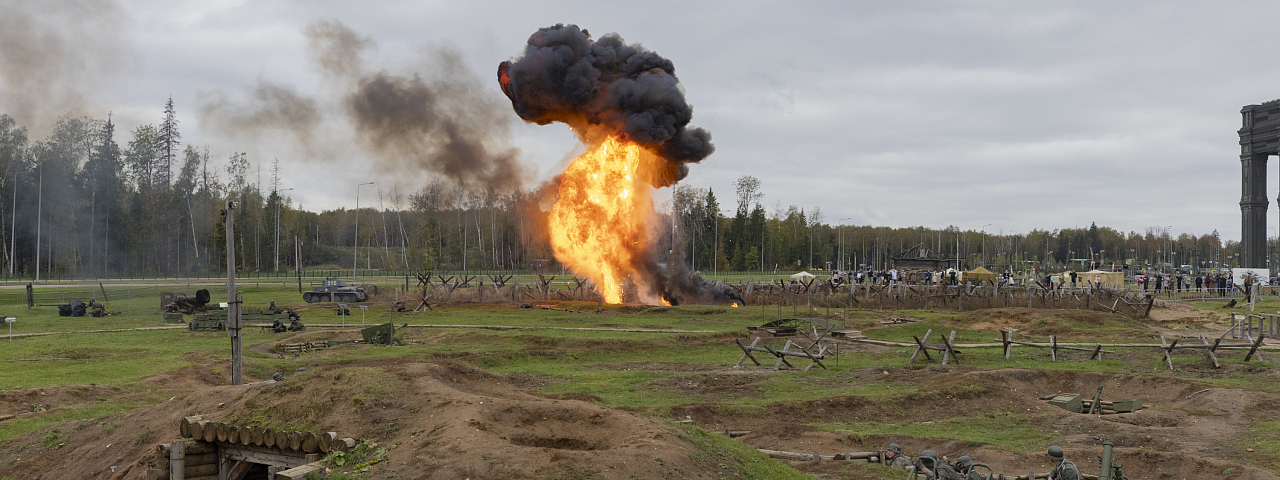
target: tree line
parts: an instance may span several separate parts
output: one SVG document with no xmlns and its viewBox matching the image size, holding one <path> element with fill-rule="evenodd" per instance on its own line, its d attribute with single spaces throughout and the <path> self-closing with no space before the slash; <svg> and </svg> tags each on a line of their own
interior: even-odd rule
<svg viewBox="0 0 1280 480">
<path fill-rule="evenodd" d="M 536 192 L 471 191 L 437 180 L 411 192 L 377 189 L 367 207 L 309 212 L 280 192 L 282 171 L 278 160 L 251 159 L 242 151 L 214 160 L 208 147 L 183 143 L 176 109 L 171 98 L 163 105 L 159 122 L 118 133 L 112 119 L 62 116 L 45 139 L 29 140 L 26 129 L 7 114 L 0 114 L 0 247 L 4 275 L 17 278 L 157 276 L 215 274 L 225 268 L 225 226 L 222 212 L 228 200 L 237 202 L 237 270 L 244 272 L 288 271 L 299 268 L 415 270 L 560 270 L 546 238 L 541 212 L 544 202 Z M 780 271 L 838 268 L 886 268 L 892 256 L 919 243 L 967 265 L 1018 271 L 1033 266 L 1062 268 L 1090 259 L 1099 264 L 1231 266 L 1237 258 L 1238 243 L 1220 239 L 1216 232 L 1198 236 L 1156 227 L 1126 233 L 1099 226 L 1013 233 L 958 228 L 890 227 L 831 224 L 820 207 L 765 206 L 761 181 L 745 175 L 734 182 L 733 209 L 724 212 L 713 190 L 689 185 L 675 187 L 656 248 L 689 270 Z M 351 250 L 358 240 L 360 258 Z"/>
</svg>

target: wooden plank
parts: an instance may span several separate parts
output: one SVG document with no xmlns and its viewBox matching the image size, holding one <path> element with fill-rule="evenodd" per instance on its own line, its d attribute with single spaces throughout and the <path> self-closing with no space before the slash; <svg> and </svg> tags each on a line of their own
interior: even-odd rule
<svg viewBox="0 0 1280 480">
<path fill-rule="evenodd" d="M 275 475 L 275 480 L 301 480 L 306 478 L 309 473 L 323 471 L 324 467 L 323 463 L 319 462 L 314 462 L 292 468 L 282 471 L 278 471 Z"/>
<path fill-rule="evenodd" d="M 233 461 L 243 461 L 267 465 L 273 465 L 290 468 L 306 464 L 305 456 L 294 452 L 273 448 L 257 447 L 235 444 L 220 444 L 223 448 L 222 456 Z"/>
<path fill-rule="evenodd" d="M 1257 351 L 1261 345 L 1265 336 L 1260 333 L 1257 339 L 1256 339 L 1245 358 L 1246 362 L 1250 360 Z"/>
<path fill-rule="evenodd" d="M 740 340 L 735 339 L 735 341 L 739 347 L 743 350 L 744 354 L 735 365 L 734 368 L 740 367 L 745 360 L 749 358 L 758 366 L 762 364 L 751 354 L 750 349 L 742 344 Z M 753 347 L 760 341 L 760 337 L 756 337 L 753 341 L 750 346 Z"/>
<path fill-rule="evenodd" d="M 952 331 L 949 338 L 944 338 L 943 340 L 946 350 L 944 353 L 942 364 L 946 365 L 949 357 L 954 360 L 957 364 L 960 363 L 953 346 L 956 332 Z"/>
<path fill-rule="evenodd" d="M 243 480 L 250 470 L 253 464 L 239 459 L 229 470 L 226 476 L 226 480 Z"/>
<path fill-rule="evenodd" d="M 1101 361 L 1102 359 L 1101 355 L 1102 351 L 1102 345 L 1099 343 L 1095 345 L 1095 348 L 1089 358 L 1094 359 Z"/>
<path fill-rule="evenodd" d="M 917 357 L 918 354 L 922 352 L 925 354 L 927 360 L 932 361 L 932 359 L 925 346 L 925 344 L 932 332 L 932 330 L 928 329 L 922 340 L 913 335 L 913 339 L 915 339 L 917 346 L 917 348 L 910 358 L 908 364 L 912 363 Z"/>
</svg>

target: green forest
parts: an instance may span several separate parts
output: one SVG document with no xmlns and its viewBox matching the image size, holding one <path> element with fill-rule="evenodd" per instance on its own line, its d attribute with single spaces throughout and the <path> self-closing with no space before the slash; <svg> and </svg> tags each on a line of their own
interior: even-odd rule
<svg viewBox="0 0 1280 480">
<path fill-rule="evenodd" d="M 0 115 L 0 234 L 3 276 L 21 279 L 75 277 L 135 277 L 215 274 L 224 269 L 225 224 L 222 212 L 229 200 L 237 203 L 235 236 L 238 272 L 268 272 L 352 267 L 380 270 L 558 270 L 538 212 L 546 202 L 534 191 L 470 191 L 437 179 L 413 191 L 378 191 L 357 210 L 342 209 L 313 212 L 297 207 L 280 189 L 280 163 L 235 152 L 227 158 L 210 158 L 209 147 L 183 143 L 172 99 L 165 103 L 158 122 L 120 133 L 108 118 L 61 117 L 46 139 L 33 139 L 8 114 Z M 660 206 L 654 256 L 696 270 L 788 272 L 811 269 L 885 268 L 891 256 L 920 243 L 946 256 L 963 258 L 966 266 L 1019 272 L 1031 267 L 1076 268 L 1091 260 L 1104 267 L 1135 263 L 1140 266 L 1187 265 L 1210 269 L 1236 265 L 1237 242 L 1211 234 L 1173 233 L 1169 227 L 1155 226 L 1140 232 L 1122 232 L 1106 227 L 1042 229 L 1015 233 L 952 226 L 899 228 L 841 224 L 825 217 L 823 206 L 768 205 L 765 185 L 750 175 L 734 181 L 735 192 L 718 192 L 692 185 L 677 185 L 669 203 Z M 352 257 L 359 220 L 359 259 Z"/>
</svg>

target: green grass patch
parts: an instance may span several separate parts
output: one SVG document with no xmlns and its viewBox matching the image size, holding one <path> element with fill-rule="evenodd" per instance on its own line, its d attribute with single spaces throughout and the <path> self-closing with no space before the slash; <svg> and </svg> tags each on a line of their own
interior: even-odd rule
<svg viewBox="0 0 1280 480">
<path fill-rule="evenodd" d="M 894 424 L 875 422 L 822 423 L 813 425 L 820 430 L 859 435 L 881 435 L 885 434 L 902 435 L 924 438 L 945 438 L 992 445 L 999 449 L 1014 453 L 1024 453 L 1042 448 L 1053 436 L 1040 431 L 1030 424 L 1027 418 L 1004 412 L 968 417 L 959 417 L 930 422 L 903 422 Z"/>
<path fill-rule="evenodd" d="M 714 466 L 734 472 L 737 478 L 769 480 L 812 480 L 814 477 L 791 468 L 783 463 L 768 457 L 745 443 L 732 439 L 722 434 L 713 433 L 692 425 L 677 424 L 682 431 L 681 438 L 698 447 L 699 453 L 691 454 L 691 460 L 703 466 Z"/>
<path fill-rule="evenodd" d="M 0 423 L 0 442 L 59 423 L 74 420 L 95 419 L 136 408 L 161 402 L 170 396 L 172 392 L 153 394 L 137 398 L 115 401 L 107 401 L 99 403 L 76 405 L 57 409 L 34 415 L 24 416 Z M 62 438 L 61 442 L 65 443 L 65 438 L 74 432 L 60 432 L 56 434 Z"/>
<path fill-rule="evenodd" d="M 1243 458 L 1245 462 L 1253 466 L 1267 470 L 1273 473 L 1280 473 L 1280 422 L 1273 421 L 1269 422 L 1254 422 L 1247 428 L 1247 436 L 1243 443 L 1245 448 L 1253 448 L 1253 452 L 1244 454 Z"/>
</svg>

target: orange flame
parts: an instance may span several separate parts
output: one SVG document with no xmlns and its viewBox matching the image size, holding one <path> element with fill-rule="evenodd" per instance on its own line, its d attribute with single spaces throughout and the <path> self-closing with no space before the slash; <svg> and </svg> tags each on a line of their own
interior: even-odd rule
<svg viewBox="0 0 1280 480">
<path fill-rule="evenodd" d="M 733 302 L 729 305 L 734 308 L 738 308 L 739 306 L 737 302 Z"/>
<path fill-rule="evenodd" d="M 574 160 L 562 175 L 557 199 L 549 214 L 550 240 L 557 257 L 573 270 L 592 279 L 607 303 L 618 304 L 623 301 L 623 282 L 631 275 L 638 256 L 647 250 L 654 240 L 649 221 L 654 214 L 649 185 L 641 179 L 641 173 L 649 169 L 645 163 L 653 156 L 644 154 L 639 145 L 614 136 L 590 147 L 588 151 Z"/>
</svg>

